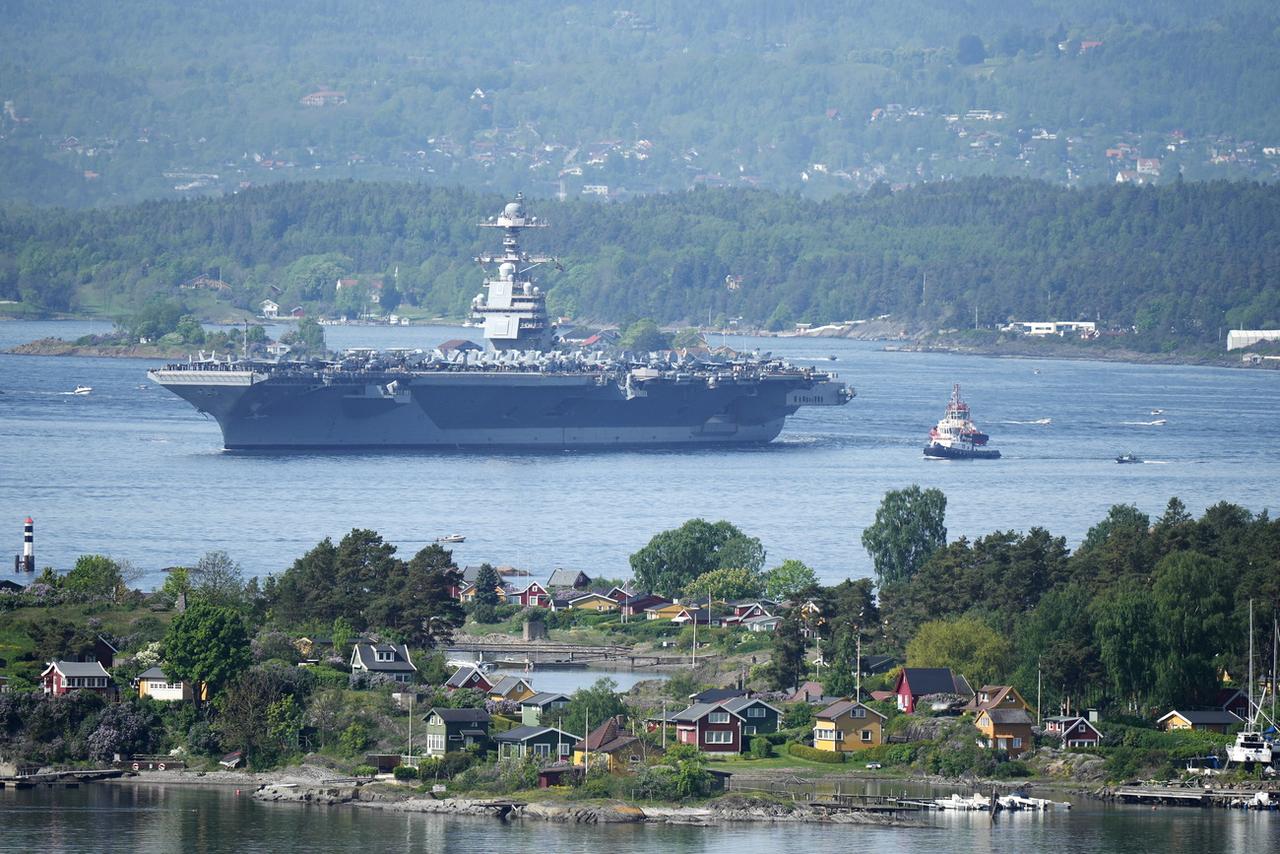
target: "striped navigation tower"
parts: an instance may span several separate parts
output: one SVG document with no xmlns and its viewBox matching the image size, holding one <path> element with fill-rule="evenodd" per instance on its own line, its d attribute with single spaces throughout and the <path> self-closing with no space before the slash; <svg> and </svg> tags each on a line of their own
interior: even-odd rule
<svg viewBox="0 0 1280 854">
<path fill-rule="evenodd" d="M 15 555 L 14 571 L 19 573 L 23 572 L 34 573 L 35 568 L 34 547 L 34 522 L 31 517 L 27 517 L 24 522 L 23 541 L 23 551 L 21 555 Z"/>
</svg>

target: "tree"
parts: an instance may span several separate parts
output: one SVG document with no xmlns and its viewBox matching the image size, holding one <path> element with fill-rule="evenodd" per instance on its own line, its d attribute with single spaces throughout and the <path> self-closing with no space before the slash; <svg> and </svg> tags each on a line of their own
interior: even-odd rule
<svg viewBox="0 0 1280 854">
<path fill-rule="evenodd" d="M 705 601 L 709 598 L 724 601 L 730 601 L 758 596 L 763 586 L 760 574 L 744 568 L 722 568 L 703 573 L 684 587 L 684 596 L 697 601 Z"/>
<path fill-rule="evenodd" d="M 216 550 L 204 554 L 189 571 L 192 596 L 212 605 L 237 609 L 243 608 L 245 601 L 245 586 L 242 567 L 224 551 Z"/>
<path fill-rule="evenodd" d="M 26 631 L 34 646 L 34 654 L 37 660 L 45 662 L 92 654 L 95 646 L 96 633 L 86 626 L 56 617 L 48 617 L 31 623 Z"/>
<path fill-rule="evenodd" d="M 307 675 L 295 668 L 267 664 L 245 670 L 231 681 L 218 701 L 219 714 L 215 724 L 225 747 L 242 750 L 247 764 L 257 767 L 269 766 L 282 747 L 282 737 L 289 737 L 301 726 L 300 703 L 280 704 L 281 699 L 300 700 L 307 690 Z"/>
<path fill-rule="evenodd" d="M 181 601 L 185 601 L 184 597 L 189 597 L 191 587 L 189 570 L 184 567 L 173 567 L 169 571 L 161 588 L 161 593 L 168 602 L 176 606 Z"/>
<path fill-rule="evenodd" d="M 296 329 L 282 336 L 281 342 L 290 346 L 292 354 L 296 356 L 323 356 L 326 351 L 326 345 L 324 329 L 314 318 L 306 317 L 299 321 Z"/>
<path fill-rule="evenodd" d="M 371 621 L 396 631 L 409 644 L 423 648 L 433 648 L 439 643 L 451 641 L 452 630 L 463 625 L 465 615 L 460 605 L 451 594 L 451 589 L 460 584 L 460 576 L 449 552 L 436 543 L 421 549 L 407 564 L 397 561 L 391 576 L 385 580 L 383 596 L 370 605 Z"/>
<path fill-rule="evenodd" d="M 590 686 L 576 690 L 571 696 L 569 704 L 565 707 L 561 724 L 555 724 L 564 731 L 585 737 L 588 733 L 587 727 L 596 728 L 609 717 L 625 714 L 626 708 L 622 700 L 617 693 L 618 684 L 610 678 L 599 678 Z M 545 721 L 543 725 L 552 725 Z"/>
<path fill-rule="evenodd" d="M 791 690 L 797 686 L 804 671 L 805 655 L 805 645 L 799 621 L 796 615 L 796 609 L 792 609 L 779 625 L 775 636 L 773 656 L 769 670 L 769 679 L 771 687 L 775 690 Z"/>
<path fill-rule="evenodd" d="M 110 558 L 102 555 L 81 555 L 73 567 L 62 580 L 62 587 L 67 591 L 94 598 L 114 598 L 123 583 L 120 565 Z"/>
<path fill-rule="evenodd" d="M 978 618 L 960 617 L 952 620 L 938 620 L 924 623 L 907 647 L 907 667 L 948 667 L 955 673 L 965 676 L 973 685 L 992 684 L 1006 677 L 1013 652 L 1010 642 Z"/>
<path fill-rule="evenodd" d="M 830 645 L 830 655 L 826 657 L 829 665 L 824 682 L 824 693 L 830 696 L 843 697 L 853 696 L 857 685 L 855 673 L 859 665 L 858 658 L 858 637 L 859 627 L 851 623 L 846 623 L 836 635 Z"/>
<path fill-rule="evenodd" d="M 702 519 L 691 519 L 679 528 L 662 532 L 654 536 L 645 547 L 631 556 L 630 562 L 637 585 L 660 595 L 677 596 L 686 584 L 704 573 L 723 568 L 743 568 L 757 572 L 763 567 L 765 553 L 758 539 L 748 537 L 725 519 L 711 524 Z"/>
<path fill-rule="evenodd" d="M 640 319 L 628 326 L 621 336 L 619 343 L 623 349 L 644 352 L 656 351 L 666 349 L 671 346 L 671 336 L 662 332 L 654 321 L 647 319 Z"/>
<path fill-rule="evenodd" d="M 489 563 L 483 563 L 476 575 L 473 616 L 478 623 L 493 623 L 496 619 L 494 611 L 500 601 L 497 589 L 501 584 L 500 577 L 494 568 Z"/>
<path fill-rule="evenodd" d="M 1126 578 L 1096 596 L 1090 606 L 1094 627 L 1094 639 L 1113 697 L 1126 700 L 1128 709 L 1135 712 L 1143 709 L 1154 688 L 1156 660 L 1159 648 L 1156 635 L 1154 602 L 1146 585 L 1134 578 Z"/>
<path fill-rule="evenodd" d="M 1231 605 L 1230 570 L 1224 562 L 1196 552 L 1181 552 L 1166 556 L 1157 565 L 1152 588 L 1156 633 L 1163 650 L 1156 667 L 1156 687 L 1158 696 L 1167 704 L 1204 705 L 1213 699 L 1219 687 L 1215 657 L 1223 654 L 1230 639 L 1228 633 Z"/>
<path fill-rule="evenodd" d="M 874 568 L 881 585 L 908 581 L 934 552 L 946 545 L 947 532 L 945 526 L 946 496 L 936 488 L 923 490 L 916 484 L 905 489 L 888 491 L 876 513 L 874 522 L 864 530 L 861 541 L 872 559 Z"/>
<path fill-rule="evenodd" d="M 981 38 L 973 34 L 967 34 L 960 37 L 957 42 L 956 55 L 957 62 L 963 65 L 973 65 L 982 63 L 986 57 L 986 48 Z"/>
<path fill-rule="evenodd" d="M 764 577 L 765 596 L 774 601 L 784 601 L 816 587 L 818 582 L 816 575 L 813 570 L 799 560 L 787 559 L 782 564 L 769 570 Z"/>
<path fill-rule="evenodd" d="M 333 622 L 330 633 L 333 646 L 335 650 L 345 650 L 355 634 L 354 628 L 351 624 L 345 617 L 339 616 Z"/>
<path fill-rule="evenodd" d="M 251 658 L 249 643 L 241 616 L 233 610 L 198 601 L 173 620 L 164 639 L 165 671 L 167 677 L 173 681 L 185 680 L 192 683 L 197 697 L 201 696 L 202 688 L 206 686 L 211 694 L 218 691 L 249 665 Z"/>
</svg>

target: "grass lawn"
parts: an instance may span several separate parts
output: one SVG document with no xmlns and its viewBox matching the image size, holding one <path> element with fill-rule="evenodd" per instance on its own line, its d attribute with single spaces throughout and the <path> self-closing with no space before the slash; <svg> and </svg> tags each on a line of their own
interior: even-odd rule
<svg viewBox="0 0 1280 854">
<path fill-rule="evenodd" d="M 175 615 L 172 611 L 155 612 L 139 606 L 104 606 L 100 604 L 65 604 L 52 607 L 26 607 L 0 613 L 0 674 L 21 677 L 34 680 L 44 668 L 45 662 L 34 660 L 35 646 L 30 630 L 32 625 L 55 619 L 81 626 L 90 625 L 93 620 L 103 634 L 118 636 L 130 635 L 142 630 L 161 634 Z"/>
</svg>

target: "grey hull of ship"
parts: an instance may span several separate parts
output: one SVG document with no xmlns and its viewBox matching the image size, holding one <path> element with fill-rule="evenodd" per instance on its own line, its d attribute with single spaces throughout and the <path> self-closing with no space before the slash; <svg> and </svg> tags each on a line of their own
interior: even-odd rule
<svg viewBox="0 0 1280 854">
<path fill-rule="evenodd" d="M 381 376 L 349 382 L 268 381 L 239 386 L 158 381 L 218 421 L 228 450 L 407 448 L 432 449 L 546 449 L 716 445 L 767 443 L 779 435 L 786 417 L 803 404 L 822 399 L 831 404 L 838 385 L 792 378 L 708 386 L 704 383 L 652 383 L 634 390 L 589 376 L 439 374 L 430 376 Z"/>
</svg>

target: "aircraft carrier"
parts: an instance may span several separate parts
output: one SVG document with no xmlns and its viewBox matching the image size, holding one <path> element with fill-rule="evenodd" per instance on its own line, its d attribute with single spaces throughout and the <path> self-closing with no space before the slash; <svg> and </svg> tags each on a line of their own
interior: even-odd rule
<svg viewBox="0 0 1280 854">
<path fill-rule="evenodd" d="M 522 251 L 520 232 L 546 224 L 527 214 L 520 196 L 482 226 L 502 230 L 502 253 L 476 259 L 497 273 L 484 279 L 485 290 L 472 301 L 472 318 L 484 325 L 485 350 L 351 351 L 327 361 L 254 360 L 230 356 L 195 359 L 149 371 L 148 376 L 218 422 L 226 450 L 399 448 L 514 449 L 609 448 L 767 443 L 778 436 L 786 418 L 803 406 L 841 406 L 851 401 L 855 393 L 832 373 L 792 365 L 767 355 L 715 354 L 703 351 L 632 353 L 609 348 L 587 350 L 560 344 L 546 310 L 544 292 L 535 284 L 530 271 L 552 259 Z"/>
</svg>

